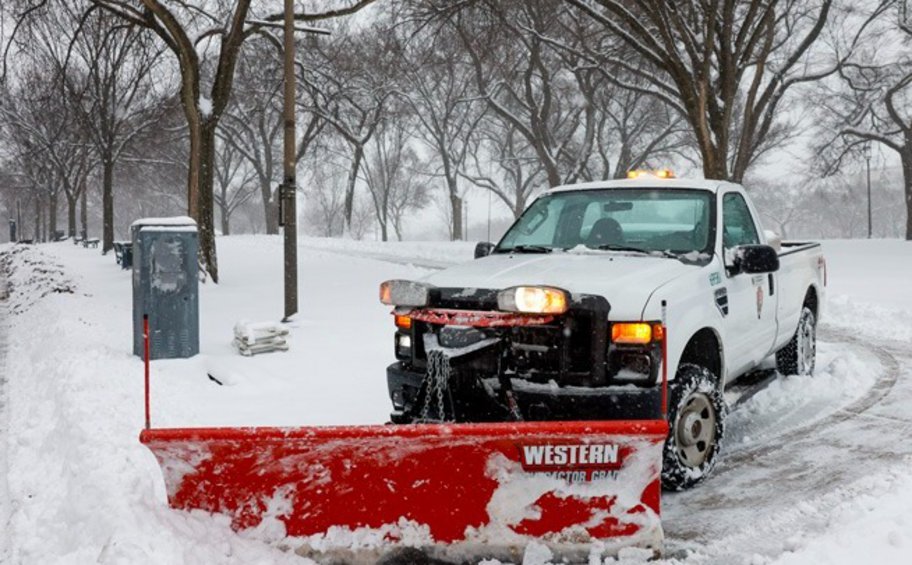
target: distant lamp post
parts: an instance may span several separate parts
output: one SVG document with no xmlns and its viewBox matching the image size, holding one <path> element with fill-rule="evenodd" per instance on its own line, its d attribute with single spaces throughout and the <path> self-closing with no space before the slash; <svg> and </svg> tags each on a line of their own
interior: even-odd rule
<svg viewBox="0 0 912 565">
<path fill-rule="evenodd" d="M 870 166 L 872 154 L 871 142 L 865 142 L 863 146 L 863 154 L 866 161 L 867 193 L 867 206 L 868 224 L 867 237 L 869 240 L 872 236 L 872 209 L 871 186 L 871 168 Z"/>
</svg>

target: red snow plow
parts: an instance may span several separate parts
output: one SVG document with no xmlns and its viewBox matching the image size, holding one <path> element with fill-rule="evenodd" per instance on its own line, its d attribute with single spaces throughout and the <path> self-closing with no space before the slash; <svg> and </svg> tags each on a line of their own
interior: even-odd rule
<svg viewBox="0 0 912 565">
<path fill-rule="evenodd" d="M 162 468 L 171 507 L 229 514 L 236 529 L 256 528 L 266 520 L 281 521 L 288 536 L 301 539 L 297 545 L 314 554 L 365 556 L 372 560 L 398 545 L 413 546 L 441 559 L 496 557 L 520 560 L 525 546 L 534 539 L 569 557 L 585 560 L 594 541 L 618 548 L 632 545 L 661 549 L 662 533 L 659 515 L 661 452 L 667 430 L 664 421 L 638 422 L 544 422 L 540 423 L 276 428 L 156 429 L 142 431 L 141 440 L 155 455 Z"/>
<path fill-rule="evenodd" d="M 568 561 L 587 561 L 593 551 L 608 555 L 630 545 L 662 551 L 663 533 L 660 518 L 662 451 L 668 428 L 665 418 L 616 421 L 541 421 L 486 423 L 424 423 L 396 425 L 283 428 L 198 428 L 156 429 L 148 427 L 148 367 L 146 363 L 147 425 L 139 440 L 151 450 L 161 465 L 170 506 L 177 509 L 198 509 L 230 516 L 235 530 L 284 531 L 289 547 L 318 561 L 373 562 L 391 553 L 412 548 L 436 559 L 459 562 L 491 557 L 519 562 L 528 543 L 543 544 Z"/>
</svg>

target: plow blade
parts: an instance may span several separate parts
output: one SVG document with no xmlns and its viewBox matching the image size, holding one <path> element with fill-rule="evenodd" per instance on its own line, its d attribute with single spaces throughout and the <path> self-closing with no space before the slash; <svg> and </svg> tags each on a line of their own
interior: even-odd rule
<svg viewBox="0 0 912 565">
<path fill-rule="evenodd" d="M 661 551 L 660 478 L 663 445 L 668 424 L 658 421 L 546 422 L 287 428 L 200 428 L 143 430 L 140 439 L 154 454 L 162 468 L 170 505 L 183 510 L 197 509 L 230 515 L 234 529 L 282 527 L 298 552 L 316 558 L 372 561 L 389 552 L 412 546 L 435 558 L 459 561 L 483 556 L 520 561 L 525 545 L 534 540 L 569 558 L 586 560 L 593 545 L 609 554 L 629 545 Z"/>
</svg>

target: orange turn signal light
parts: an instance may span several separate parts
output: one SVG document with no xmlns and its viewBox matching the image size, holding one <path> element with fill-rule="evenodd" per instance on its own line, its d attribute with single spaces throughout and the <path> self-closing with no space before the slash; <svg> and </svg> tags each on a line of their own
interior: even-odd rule
<svg viewBox="0 0 912 565">
<path fill-rule="evenodd" d="M 615 343 L 632 344 L 647 344 L 651 342 L 653 335 L 651 324 L 638 322 L 636 323 L 616 323 L 612 325 L 612 340 Z"/>
<path fill-rule="evenodd" d="M 412 319 L 408 316 L 399 315 L 395 315 L 395 325 L 399 328 L 405 330 L 410 330 L 412 323 Z"/>
</svg>

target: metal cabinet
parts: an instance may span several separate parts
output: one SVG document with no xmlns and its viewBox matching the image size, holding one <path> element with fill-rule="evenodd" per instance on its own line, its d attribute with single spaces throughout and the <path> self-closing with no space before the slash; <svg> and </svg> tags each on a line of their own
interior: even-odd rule
<svg viewBox="0 0 912 565">
<path fill-rule="evenodd" d="M 149 315 L 151 359 L 187 358 L 199 353 L 198 237 L 196 224 L 191 218 L 140 219 L 131 226 L 133 258 L 133 309 L 134 355 L 143 356 L 143 315 Z"/>
</svg>

